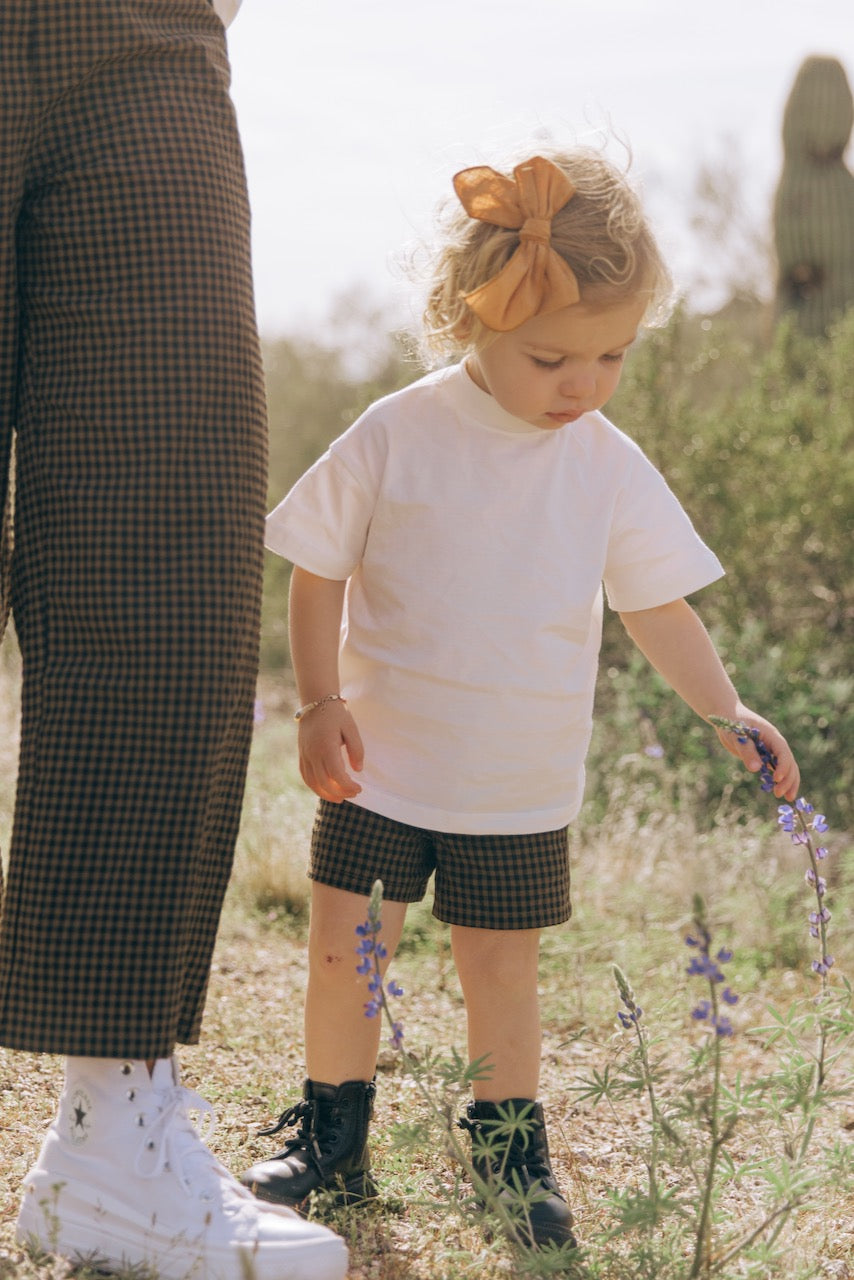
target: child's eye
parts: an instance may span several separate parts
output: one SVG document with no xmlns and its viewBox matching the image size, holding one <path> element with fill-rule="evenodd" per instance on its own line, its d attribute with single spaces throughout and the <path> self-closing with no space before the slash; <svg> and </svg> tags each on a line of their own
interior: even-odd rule
<svg viewBox="0 0 854 1280">
<path fill-rule="evenodd" d="M 536 367 L 547 369 L 555 369 L 561 366 L 563 362 L 563 358 L 558 358 L 557 360 L 551 361 L 532 356 L 531 358 Z"/>
<path fill-rule="evenodd" d="M 603 356 L 602 360 L 607 363 L 613 363 L 620 364 L 624 359 L 627 352 L 621 352 L 619 353 L 610 353 Z"/>
</svg>

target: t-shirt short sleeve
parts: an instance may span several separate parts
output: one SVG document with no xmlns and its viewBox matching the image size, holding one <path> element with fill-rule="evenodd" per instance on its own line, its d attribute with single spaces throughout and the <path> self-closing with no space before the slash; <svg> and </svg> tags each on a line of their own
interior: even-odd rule
<svg viewBox="0 0 854 1280">
<path fill-rule="evenodd" d="M 349 577 L 362 559 L 375 501 L 375 493 L 351 471 L 338 450 L 332 448 L 317 461 L 266 519 L 265 543 L 268 548 L 309 572 L 332 580 L 343 581 Z"/>
<path fill-rule="evenodd" d="M 615 610 L 625 612 L 655 607 L 690 594 L 723 576 L 724 571 L 718 559 L 697 534 L 688 516 L 662 476 L 640 450 L 633 450 L 625 481 L 617 492 L 603 578 L 609 605 Z"/>
</svg>

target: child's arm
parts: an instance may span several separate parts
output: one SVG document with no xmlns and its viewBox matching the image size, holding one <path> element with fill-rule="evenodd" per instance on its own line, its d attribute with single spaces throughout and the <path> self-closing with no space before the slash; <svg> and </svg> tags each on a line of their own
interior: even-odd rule
<svg viewBox="0 0 854 1280">
<path fill-rule="evenodd" d="M 774 795 L 792 800 L 796 799 L 799 783 L 798 766 L 785 739 L 773 725 L 742 704 L 700 619 L 683 598 L 656 608 L 620 613 L 621 620 L 631 638 L 654 667 L 693 710 L 704 719 L 714 715 L 742 722 L 759 730 L 762 739 L 774 754 L 778 761 L 774 774 Z M 739 744 L 732 733 L 717 728 L 720 741 L 730 753 L 740 758 L 751 772 L 758 772 L 761 762 L 752 741 Z"/>
<path fill-rule="evenodd" d="M 290 587 L 289 626 L 291 653 L 301 705 L 305 706 L 339 692 L 338 649 L 346 583 L 319 577 L 294 566 Z M 357 727 L 344 702 L 339 699 L 328 701 L 308 712 L 300 719 L 298 735 L 300 770 L 304 781 L 319 796 L 335 803 L 354 797 L 362 790 L 345 768 L 344 752 L 351 768 L 359 772 L 363 762 L 363 747 Z"/>
</svg>

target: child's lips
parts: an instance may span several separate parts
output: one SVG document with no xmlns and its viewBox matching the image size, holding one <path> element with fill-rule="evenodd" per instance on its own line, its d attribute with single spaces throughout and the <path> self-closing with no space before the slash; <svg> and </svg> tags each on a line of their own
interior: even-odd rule
<svg viewBox="0 0 854 1280">
<path fill-rule="evenodd" d="M 565 411 L 555 412 L 546 414 L 547 418 L 556 423 L 565 424 L 577 421 L 583 414 L 583 410 L 567 410 Z"/>
</svg>

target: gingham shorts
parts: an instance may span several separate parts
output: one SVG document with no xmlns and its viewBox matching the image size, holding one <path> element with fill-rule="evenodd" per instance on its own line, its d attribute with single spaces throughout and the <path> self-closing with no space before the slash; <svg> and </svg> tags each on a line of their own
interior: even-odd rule
<svg viewBox="0 0 854 1280">
<path fill-rule="evenodd" d="M 368 896 L 377 878 L 382 881 L 386 899 L 402 902 L 420 901 L 425 895 L 430 877 L 435 872 L 433 915 L 443 922 L 466 927 L 511 930 L 541 928 L 562 923 L 571 916 L 570 885 L 567 828 L 546 832 L 506 835 L 445 833 L 409 826 L 350 803 L 335 804 L 320 800 L 311 839 L 310 878 L 326 885 Z"/>
</svg>

